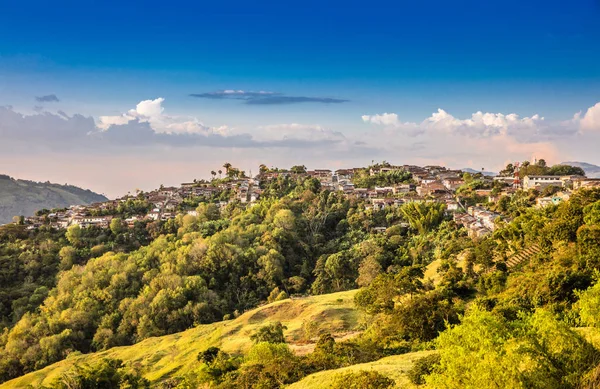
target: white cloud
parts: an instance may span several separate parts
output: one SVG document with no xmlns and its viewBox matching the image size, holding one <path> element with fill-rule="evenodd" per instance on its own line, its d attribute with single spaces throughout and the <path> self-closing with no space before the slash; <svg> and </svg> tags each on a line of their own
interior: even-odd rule
<svg viewBox="0 0 600 389">
<path fill-rule="evenodd" d="M 367 123 L 371 123 L 379 125 L 388 126 L 398 126 L 402 124 L 399 119 L 398 115 L 394 113 L 382 113 L 384 114 L 368 115 L 363 115 L 362 120 Z"/>
<path fill-rule="evenodd" d="M 600 102 L 593 106 L 588 109 L 583 117 L 581 117 L 581 113 L 576 114 L 574 118 L 575 120 L 579 119 L 581 131 L 583 132 L 590 131 L 600 131 Z"/>
<path fill-rule="evenodd" d="M 134 115 L 138 115 L 143 117 L 152 118 L 159 118 L 162 114 L 165 109 L 161 106 L 165 99 L 161 97 L 154 100 L 144 100 L 137 104 L 136 109 L 131 111 Z"/>
<path fill-rule="evenodd" d="M 123 125 L 135 120 L 143 123 L 147 121 L 156 133 L 177 134 L 196 134 L 209 135 L 213 133 L 223 134 L 225 126 L 221 126 L 215 131 L 201 122 L 197 118 L 191 117 L 171 116 L 164 113 L 165 109 L 162 105 L 165 99 L 161 97 L 153 100 L 145 100 L 138 103 L 135 109 L 132 109 L 121 115 L 115 116 L 99 116 L 98 128 L 105 130 L 114 125 Z M 237 93 L 235 90 L 231 93 Z"/>
<path fill-rule="evenodd" d="M 475 137 L 488 137 L 502 133 L 518 133 L 522 136 L 531 136 L 540 132 L 545 126 L 544 118 L 537 115 L 521 118 L 517 114 L 485 113 L 479 111 L 472 114 L 470 118 L 464 119 L 459 119 L 441 108 L 420 123 L 408 122 L 402 123 L 396 113 L 386 113 L 374 115 L 362 115 L 363 122 L 384 126 L 389 129 L 397 129 L 409 135 L 420 135 L 426 133 L 437 133 L 460 134 Z"/>
<path fill-rule="evenodd" d="M 531 136 L 542 131 L 545 127 L 544 118 L 536 114 L 530 117 L 520 118 L 518 114 L 486 113 L 479 111 L 471 115 L 471 117 L 466 119 L 460 119 L 455 117 L 442 109 L 437 109 L 439 110 L 421 124 L 425 131 L 430 131 L 430 130 L 461 134 L 474 137 L 490 137 L 499 134 L 506 134 L 517 135 L 520 137 Z"/>
</svg>

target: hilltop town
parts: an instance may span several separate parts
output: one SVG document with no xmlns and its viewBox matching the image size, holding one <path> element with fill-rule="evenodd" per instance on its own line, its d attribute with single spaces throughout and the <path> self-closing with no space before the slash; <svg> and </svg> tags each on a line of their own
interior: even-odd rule
<svg viewBox="0 0 600 389">
<path fill-rule="evenodd" d="M 148 192 L 139 191 L 113 200 L 85 205 L 75 205 L 64 209 L 40 210 L 35 216 L 15 219 L 31 230 L 46 225 L 60 230 L 70 226 L 108 228 L 112 220 L 117 218 L 131 228 L 138 222 L 166 221 L 174 218 L 179 214 L 197 215 L 196 207 L 201 203 L 209 203 L 221 208 L 233 203 L 251 206 L 261 199 L 271 184 L 288 180 L 312 180 L 322 191 L 341 192 L 347 197 L 363 201 L 365 209 L 381 210 L 387 207 L 395 207 L 412 202 L 435 202 L 445 204 L 447 211 L 453 214 L 455 222 L 466 227 L 472 237 L 483 237 L 494 231 L 499 221 L 504 220 L 501 214 L 490 210 L 489 204 L 496 204 L 504 197 L 511 197 L 518 193 L 533 193 L 536 206 L 541 207 L 559 203 L 570 198 L 570 193 L 579 189 L 600 186 L 600 178 L 588 178 L 583 174 L 550 175 L 528 174 L 522 177 L 515 174 L 514 167 L 495 176 L 471 173 L 439 166 L 394 165 L 384 162 L 367 167 L 339 169 L 334 171 L 327 169 L 308 170 L 303 166 L 295 166 L 289 169 L 269 168 L 261 164 L 258 175 L 252 177 L 226 163 L 224 178 L 223 171 L 211 172 L 212 180 L 195 180 L 176 187 L 162 187 Z M 375 231 L 385 231 L 385 227 L 374 227 Z"/>
</svg>

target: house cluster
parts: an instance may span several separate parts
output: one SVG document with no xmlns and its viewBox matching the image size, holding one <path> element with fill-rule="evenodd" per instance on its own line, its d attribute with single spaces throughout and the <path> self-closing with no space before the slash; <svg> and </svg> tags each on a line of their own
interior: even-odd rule
<svg viewBox="0 0 600 389">
<path fill-rule="evenodd" d="M 446 204 L 449 211 L 459 211 L 460 205 L 455 198 L 455 191 L 464 184 L 463 171 L 448 169 L 442 166 L 389 165 L 385 164 L 369 168 L 368 174 L 372 176 L 398 171 L 412 173 L 409 182 L 371 188 L 359 188 L 354 185 L 354 178 L 360 173 L 364 174 L 364 168 L 352 168 L 332 170 L 326 169 L 317 169 L 304 172 L 295 172 L 284 170 L 265 171 L 252 178 L 247 177 L 228 180 L 218 180 L 211 183 L 205 181 L 184 183 L 177 187 L 161 187 L 156 190 L 139 194 L 152 206 L 148 212 L 128 218 L 124 221 L 131 227 L 136 221 L 149 220 L 167 220 L 175 217 L 177 213 L 184 210 L 184 200 L 194 197 L 203 197 L 211 200 L 221 207 L 226 206 L 232 200 L 247 204 L 255 203 L 262 194 L 259 183 L 283 177 L 311 177 L 319 180 L 322 190 L 338 191 L 352 197 L 365 200 L 367 208 L 378 209 L 397 206 L 410 202 L 441 202 Z M 73 206 L 65 210 L 45 215 L 26 218 L 27 228 L 35 228 L 48 223 L 55 228 L 65 228 L 74 224 L 84 227 L 96 226 L 106 228 L 110 225 L 114 211 L 119 204 L 135 197 L 129 195 L 119 199 L 83 206 Z M 542 190 L 550 186 L 558 186 L 566 189 L 551 196 L 537 199 L 537 206 L 542 207 L 552 204 L 557 204 L 569 198 L 568 189 L 576 190 L 580 188 L 600 187 L 600 180 L 578 176 L 527 176 L 522 181 L 522 188 Z M 494 230 L 497 215 L 480 207 L 470 207 L 467 213 L 456 213 L 455 220 L 460 224 L 465 226 L 473 237 L 485 236 Z M 479 189 L 474 192 L 480 196 L 487 196 L 490 201 L 498 201 L 500 197 L 513 194 L 516 190 L 513 177 L 482 177 L 490 182 L 499 181 L 509 184 L 501 192 L 493 194 L 491 189 Z M 188 213 L 193 215 L 196 211 L 190 210 Z"/>
<path fill-rule="evenodd" d="M 52 227 L 58 229 L 66 228 L 71 225 L 78 225 L 83 228 L 94 226 L 97 226 L 103 228 L 108 228 L 112 219 L 112 216 L 91 216 L 88 210 L 88 206 L 75 205 L 63 210 L 49 213 L 45 215 L 33 216 L 25 218 L 26 229 L 31 230 L 39 227 L 45 224 L 48 224 Z M 101 207 L 104 203 L 91 204 L 96 207 Z"/>
<path fill-rule="evenodd" d="M 467 229 L 469 237 L 476 238 L 482 238 L 492 233 L 496 229 L 497 221 L 501 216 L 482 207 L 478 206 L 472 206 L 467 209 L 467 213 L 454 213 L 454 221 L 458 224 L 463 226 Z"/>
<path fill-rule="evenodd" d="M 175 217 L 182 208 L 182 202 L 191 197 L 204 197 L 208 199 L 212 199 L 225 191 L 229 191 L 228 200 L 237 199 L 243 203 L 251 203 L 256 201 L 262 192 L 253 178 L 243 178 L 215 185 L 203 183 L 184 183 L 179 187 L 162 187 L 150 192 L 144 192 L 135 197 L 128 195 L 118 199 L 87 205 L 80 205 L 72 206 L 64 210 L 38 216 L 27 217 L 24 221 L 28 229 L 34 229 L 46 224 L 56 228 L 66 228 L 72 225 L 78 225 L 83 228 L 92 227 L 108 228 L 115 212 L 121 203 L 125 203 L 127 200 L 143 198 L 151 205 L 150 211 L 127 218 L 123 221 L 132 228 L 136 221 L 149 220 L 153 221 L 160 220 L 164 221 Z M 223 207 L 227 205 L 229 201 L 216 201 L 217 206 Z M 192 210 L 188 214 L 196 213 Z"/>
<path fill-rule="evenodd" d="M 372 206 L 380 209 L 392 205 L 400 205 L 409 202 L 443 202 L 447 204 L 449 210 L 458 210 L 458 204 L 454 199 L 454 193 L 464 182 L 462 176 L 463 172 L 459 170 L 451 170 L 441 166 L 426 166 L 422 167 L 413 165 L 402 165 L 400 166 L 386 166 L 371 168 L 369 173 L 372 175 L 397 171 L 406 171 L 411 173 L 413 183 L 408 183 L 398 184 L 387 187 L 376 187 L 373 189 L 355 189 L 353 194 L 357 197 L 370 199 Z"/>
</svg>

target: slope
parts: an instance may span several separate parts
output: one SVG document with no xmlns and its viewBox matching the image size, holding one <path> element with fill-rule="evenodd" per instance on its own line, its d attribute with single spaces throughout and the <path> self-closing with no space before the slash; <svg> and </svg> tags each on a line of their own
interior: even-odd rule
<svg viewBox="0 0 600 389">
<path fill-rule="evenodd" d="M 289 386 L 288 389 L 323 389 L 330 388 L 338 375 L 349 372 L 357 372 L 362 370 L 369 371 L 375 371 L 396 381 L 396 387 L 401 388 L 406 388 L 417 387 L 408 380 L 407 372 L 411 369 L 415 361 L 434 352 L 435 351 L 420 351 L 401 355 L 397 355 L 383 358 L 373 362 L 354 365 L 338 369 L 324 371 L 312 374 Z"/>
<path fill-rule="evenodd" d="M 260 327 L 271 322 L 280 321 L 288 328 L 285 332 L 286 339 L 293 348 L 303 349 L 315 339 L 321 332 L 329 332 L 338 338 L 345 337 L 358 327 L 359 315 L 353 304 L 355 290 L 324 295 L 289 299 L 262 306 L 247 312 L 232 320 L 199 326 L 183 332 L 162 337 L 150 338 L 131 346 L 117 347 L 101 352 L 83 355 L 79 354 L 40 370 L 1 384 L 0 389 L 15 388 L 24 388 L 28 385 L 49 384 L 76 363 L 92 363 L 104 357 L 121 359 L 128 365 L 136 367 L 154 384 L 168 378 L 176 376 L 198 366 L 197 354 L 209 347 L 216 346 L 230 353 L 241 353 L 247 351 L 252 343 L 249 337 Z"/>
<path fill-rule="evenodd" d="M 15 179 L 8 176 L 0 174 L 0 224 L 5 224 L 11 222 L 13 216 L 29 216 L 33 215 L 35 211 L 46 208 L 47 209 L 67 207 L 71 205 L 81 205 L 104 201 L 108 200 L 105 196 L 75 186 L 54 184 L 47 182 L 46 183 Z"/>
</svg>

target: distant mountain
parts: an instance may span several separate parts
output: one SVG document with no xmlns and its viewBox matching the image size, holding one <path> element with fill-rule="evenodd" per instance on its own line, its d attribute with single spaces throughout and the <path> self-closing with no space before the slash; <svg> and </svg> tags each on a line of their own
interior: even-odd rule
<svg viewBox="0 0 600 389">
<path fill-rule="evenodd" d="M 563 165 L 569 165 L 582 168 L 585 172 L 587 177 L 594 178 L 600 178 L 600 166 L 595 165 L 583 162 L 578 162 L 575 161 L 571 162 L 564 162 L 560 164 Z"/>
<path fill-rule="evenodd" d="M 5 224 L 11 222 L 13 217 L 18 215 L 29 216 L 33 215 L 35 211 L 46 208 L 46 209 L 67 207 L 71 205 L 81 205 L 104 201 L 108 200 L 105 196 L 71 185 L 63 185 L 30 181 L 11 178 L 10 176 L 0 174 L 0 224 Z"/>
<path fill-rule="evenodd" d="M 463 172 L 467 172 L 472 174 L 481 173 L 486 176 L 495 176 L 498 174 L 493 172 L 476 170 L 471 168 L 465 168 L 461 169 Z"/>
</svg>

